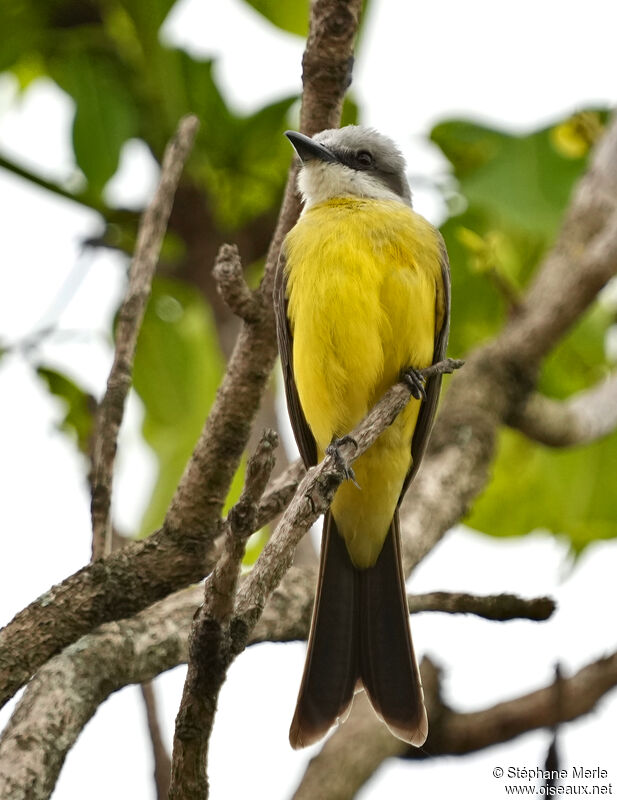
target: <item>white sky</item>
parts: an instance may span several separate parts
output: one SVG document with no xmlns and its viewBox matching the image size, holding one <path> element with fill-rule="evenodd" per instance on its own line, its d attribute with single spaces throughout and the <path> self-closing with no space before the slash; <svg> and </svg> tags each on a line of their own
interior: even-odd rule
<svg viewBox="0 0 617 800">
<path fill-rule="evenodd" d="M 78 242 L 96 229 L 97 215 L 34 189 L 0 171 L 0 209 L 5 223 L 0 241 L 0 262 L 4 289 L 0 294 L 0 341 L 19 342 L 49 320 L 64 282 L 82 278 L 78 290 L 59 316 L 60 328 L 71 335 L 53 338 L 31 354 L 11 353 L 0 364 L 0 463 L 5 531 L 0 547 L 0 623 L 89 559 L 89 505 L 81 463 L 70 443 L 53 429 L 60 412 L 31 374 L 30 362 L 59 366 L 100 396 L 110 364 L 109 323 L 123 288 L 124 262 L 110 253 L 81 254 Z M 608 0 L 496 3 L 488 1 L 409 3 L 404 0 L 373 0 L 370 21 L 357 60 L 353 86 L 367 122 L 398 140 L 407 155 L 411 175 L 437 176 L 444 165 L 436 150 L 421 139 L 435 121 L 456 114 L 494 121 L 523 131 L 590 103 L 615 104 L 614 22 Z M 614 606 L 617 547 L 613 541 L 592 546 L 572 570 L 564 544 L 542 535 L 501 542 L 457 529 L 423 563 L 411 582 L 414 590 L 506 591 L 557 596 L 560 609 L 551 622 L 493 624 L 475 619 L 426 614 L 412 619 L 416 648 L 446 666 L 445 695 L 458 708 L 471 711 L 547 682 L 558 657 L 568 672 L 617 646 L 617 638 L 601 611 Z M 287 732 L 302 669 L 303 644 L 253 647 L 234 664 L 222 695 L 211 750 L 211 797 L 289 797 L 314 749 L 296 754 L 287 745 Z M 217 75 L 236 108 L 248 111 L 299 88 L 302 41 L 274 30 L 238 0 L 212 6 L 196 0 L 184 0 L 166 23 L 167 38 L 205 56 L 220 55 Z M 113 697 L 98 712 L 67 759 L 54 799 L 73 800 L 110 796 L 152 798 L 148 747 L 137 689 L 130 688 Z M 541 767 L 549 735 L 540 732 L 464 760 L 447 759 L 425 764 L 389 764 L 361 791 L 361 799 L 465 796 L 488 800 L 506 793 L 492 774 L 493 766 Z M 67 179 L 74 167 L 70 146 L 71 102 L 48 82 L 37 81 L 13 109 L 11 81 L 0 80 L 0 151 L 57 179 Z M 133 398 L 123 432 L 118 467 L 116 513 L 124 527 L 136 526 L 153 479 L 153 460 L 138 441 L 139 404 Z M 602 701 L 595 713 L 563 731 L 564 765 L 602 766 L 617 781 L 614 753 L 617 698 Z M 121 171 L 108 188 L 110 198 L 135 203 L 150 193 L 156 176 L 151 161 L 138 142 L 126 146 Z M 167 737 L 170 741 L 183 677 L 180 669 L 158 679 Z M 435 220 L 442 208 L 436 195 L 419 189 L 415 207 Z M 237 759 L 238 745 L 243 749 L 244 768 L 230 767 L 229 756 Z M 101 752 L 110 769 L 100 770 Z"/>
</svg>

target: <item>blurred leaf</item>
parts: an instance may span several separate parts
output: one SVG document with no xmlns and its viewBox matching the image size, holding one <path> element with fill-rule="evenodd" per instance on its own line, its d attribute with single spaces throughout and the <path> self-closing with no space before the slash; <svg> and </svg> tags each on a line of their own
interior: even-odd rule
<svg viewBox="0 0 617 800">
<path fill-rule="evenodd" d="M 608 116 L 606 111 L 589 110 L 577 112 L 552 128 L 550 132 L 551 140 L 555 148 L 563 157 L 574 159 L 584 157 L 592 146 L 602 135 Z"/>
<path fill-rule="evenodd" d="M 309 9 L 309 0 L 286 0 L 282 2 L 278 0 L 244 0 L 253 8 L 277 27 L 289 32 L 303 37 L 307 35 L 308 31 Z"/>
<path fill-rule="evenodd" d="M 38 78 L 46 76 L 47 71 L 43 62 L 36 54 L 26 54 L 12 65 L 12 72 L 18 82 L 19 88 L 22 92 L 29 87 L 31 83 Z"/>
<path fill-rule="evenodd" d="M 278 0 L 245 0 L 246 3 L 279 28 L 302 37 L 307 37 L 310 7 L 310 0 L 286 0 L 282 2 Z M 369 0 L 363 0 L 360 18 L 360 33 L 362 32 L 363 24 L 369 4 Z"/>
<path fill-rule="evenodd" d="M 159 527 L 202 428 L 222 375 L 223 364 L 211 313 L 198 291 L 184 284 L 156 277 L 138 341 L 134 369 L 134 385 L 145 406 L 143 436 L 156 454 L 159 465 L 159 473 L 151 501 L 142 521 L 141 534 L 149 533 Z"/>
<path fill-rule="evenodd" d="M 357 103 L 350 93 L 347 93 L 344 99 L 341 115 L 341 120 L 340 127 L 358 124 L 359 114 L 359 108 Z"/>
<path fill-rule="evenodd" d="M 52 72 L 55 79 L 74 99 L 77 107 L 73 127 L 73 144 L 77 163 L 86 176 L 90 188 L 97 192 L 101 192 L 105 184 L 114 174 L 118 166 L 121 148 L 125 141 L 138 133 L 137 115 L 132 99 L 113 64 L 106 58 L 84 52 L 75 51 L 56 61 Z"/>
<path fill-rule="evenodd" d="M 219 148 L 224 146 L 224 138 L 232 117 L 213 77 L 214 62 L 210 60 L 198 60 L 182 50 L 157 46 L 149 56 L 146 73 L 139 77 L 144 81 L 142 88 L 150 115 L 149 124 L 159 130 L 160 135 L 157 144 L 159 158 L 168 138 L 174 131 L 178 121 L 185 114 L 191 112 L 197 115 L 202 123 L 197 144 L 202 140 L 206 127 Z M 227 148 L 233 143 L 228 140 Z"/>
<path fill-rule="evenodd" d="M 64 375 L 54 370 L 39 366 L 36 371 L 40 378 L 44 380 L 51 394 L 60 399 L 65 407 L 64 417 L 59 425 L 59 429 L 72 435 L 76 438 L 78 447 L 81 452 L 89 455 L 90 441 L 94 424 L 95 402 L 94 398 L 70 379 Z"/>
<path fill-rule="evenodd" d="M 615 508 L 615 476 L 617 472 L 617 434 L 589 446 L 555 450 L 535 444 L 519 433 L 505 429 L 501 432 L 497 458 L 490 487 L 477 501 L 466 523 L 479 530 L 498 536 L 522 535 L 537 529 L 546 529 L 553 533 L 567 536 L 574 550 L 579 551 L 592 541 L 617 537 L 617 516 Z"/>
<path fill-rule="evenodd" d="M 21 59 L 24 53 L 35 49 L 40 38 L 44 23 L 43 16 L 35 6 L 28 2 L 0 2 L 0 29 L 3 33 L 0 37 L 0 72 L 11 67 Z"/>
<path fill-rule="evenodd" d="M 142 42 L 149 44 L 158 44 L 159 29 L 177 0 L 120 0 L 120 4 L 129 15 Z"/>
<path fill-rule="evenodd" d="M 474 207 L 448 220 L 441 228 L 447 246 L 451 267 L 453 307 L 449 351 L 454 356 L 460 356 L 492 336 L 502 327 L 508 312 L 508 302 L 499 281 L 506 283 L 514 294 L 520 292 L 546 249 L 546 240 L 539 235 L 531 234 L 523 230 L 496 224 L 489 209 Z"/>
<path fill-rule="evenodd" d="M 605 350 L 605 339 L 607 331 L 614 321 L 614 313 L 597 301 L 578 321 L 543 362 L 539 383 L 539 390 L 550 396 L 562 399 L 591 386 L 601 380 L 607 373 L 610 367 Z"/>
<path fill-rule="evenodd" d="M 233 149 L 235 142 L 226 139 L 229 126 L 233 124 L 235 117 L 229 110 L 213 76 L 215 62 L 211 60 L 199 61 L 180 50 L 168 50 L 165 58 L 170 64 L 172 58 L 175 62 L 174 66 L 183 89 L 176 85 L 177 95 L 184 97 L 184 106 L 176 109 L 178 116 L 190 112 L 197 114 L 202 121 L 202 127 L 208 139 L 217 149 Z"/>
<path fill-rule="evenodd" d="M 269 534 L 268 528 L 262 528 L 262 529 L 253 534 L 248 540 L 245 555 L 242 562 L 244 567 L 250 567 L 255 563 L 268 540 Z"/>
</svg>

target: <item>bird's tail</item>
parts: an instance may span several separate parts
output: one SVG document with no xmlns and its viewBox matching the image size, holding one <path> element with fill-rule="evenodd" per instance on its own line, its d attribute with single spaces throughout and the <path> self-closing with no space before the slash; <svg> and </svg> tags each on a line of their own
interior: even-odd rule
<svg viewBox="0 0 617 800">
<path fill-rule="evenodd" d="M 339 534 L 331 513 L 325 514 L 319 575 L 305 667 L 295 713 L 290 730 L 290 744 L 297 749 L 313 743 L 320 739 L 336 721 L 344 719 L 349 709 L 355 689 L 364 687 L 373 707 L 394 735 L 416 746 L 422 745 L 426 739 L 428 727 L 421 683 L 410 634 L 406 594 L 401 559 L 399 523 L 397 510 L 377 562 L 371 568 L 359 569 L 352 564 L 344 541 Z"/>
</svg>

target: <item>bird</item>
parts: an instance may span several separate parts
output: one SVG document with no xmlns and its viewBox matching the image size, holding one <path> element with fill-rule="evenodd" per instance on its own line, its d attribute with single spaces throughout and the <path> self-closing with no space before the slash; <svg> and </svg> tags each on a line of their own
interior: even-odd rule
<svg viewBox="0 0 617 800">
<path fill-rule="evenodd" d="M 320 740 L 334 724 L 345 721 L 355 693 L 364 689 L 375 712 L 397 738 L 420 748 L 428 736 L 428 721 L 420 675 L 412 643 L 401 553 L 399 506 L 426 450 L 441 387 L 440 374 L 423 381 L 420 370 L 445 358 L 450 321 L 450 269 L 445 245 L 439 231 L 413 209 L 404 158 L 394 141 L 373 128 L 352 125 L 320 132 L 311 137 L 295 131 L 285 132 L 299 159 L 297 187 L 304 206 L 297 222 L 284 239 L 275 275 L 274 302 L 278 342 L 289 416 L 300 454 L 307 468 L 333 453 L 391 385 L 405 377 L 412 387 L 412 399 L 396 419 L 354 463 L 347 479 L 340 484 L 324 517 L 319 571 L 304 671 L 288 739 L 295 750 Z"/>
</svg>

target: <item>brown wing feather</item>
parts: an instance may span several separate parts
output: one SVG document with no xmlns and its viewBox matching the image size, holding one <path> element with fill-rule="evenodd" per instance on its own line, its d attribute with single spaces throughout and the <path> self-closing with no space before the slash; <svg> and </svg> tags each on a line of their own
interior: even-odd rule
<svg viewBox="0 0 617 800">
<path fill-rule="evenodd" d="M 295 438 L 302 458 L 307 468 L 317 463 L 317 447 L 301 406 L 293 373 L 293 338 L 289 324 L 287 312 L 288 301 L 286 290 L 286 276 L 285 272 L 286 256 L 282 248 L 278 262 L 273 297 L 277 331 L 278 343 L 289 415 Z"/>
<path fill-rule="evenodd" d="M 439 375 L 429 379 L 425 387 L 426 399 L 421 406 L 411 445 L 412 459 L 412 465 L 405 479 L 399 500 L 400 503 L 409 485 L 415 476 L 418 470 L 427 446 L 437 407 L 443 377 Z M 445 359 L 449 335 L 451 294 L 450 273 L 449 260 L 443 239 L 438 233 L 440 245 L 442 286 L 437 286 L 436 303 L 436 312 L 439 310 L 439 300 L 443 302 L 440 328 L 436 331 L 436 336 L 432 364 Z M 440 314 L 436 313 L 436 320 L 438 325 Z"/>
</svg>

